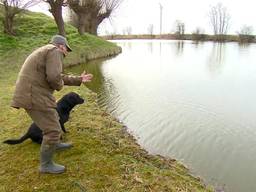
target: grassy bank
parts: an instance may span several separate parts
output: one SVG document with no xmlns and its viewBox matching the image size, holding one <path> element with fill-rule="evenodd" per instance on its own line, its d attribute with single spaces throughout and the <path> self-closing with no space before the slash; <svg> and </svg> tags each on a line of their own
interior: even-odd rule
<svg viewBox="0 0 256 192">
<path fill-rule="evenodd" d="M 117 121 L 99 108 L 96 102 L 97 95 L 89 91 L 84 85 L 80 87 L 66 87 L 55 95 L 58 98 L 71 91 L 77 92 L 88 101 L 84 104 L 77 107 L 71 114 L 70 121 L 66 124 L 66 128 L 70 132 L 63 136 L 65 141 L 73 141 L 74 147 L 69 150 L 56 153 L 56 161 L 67 166 L 67 170 L 64 174 L 58 175 L 41 175 L 38 173 L 39 155 L 39 145 L 35 144 L 30 141 L 26 141 L 20 145 L 11 146 L 0 143 L 0 192 L 24 192 L 28 191 L 53 192 L 57 191 L 70 192 L 88 191 L 92 192 L 99 191 L 121 192 L 132 191 L 136 192 L 153 191 L 210 191 L 203 186 L 200 180 L 191 176 L 186 168 L 174 160 L 164 158 L 150 155 L 139 147 L 134 140 Z M 41 14 L 27 13 L 17 20 L 17 37 L 13 38 L 3 34 L 0 27 L 0 141 L 10 138 L 16 138 L 23 134 L 31 122 L 23 110 L 16 110 L 9 107 L 13 92 L 18 72 L 25 58 L 31 51 L 37 47 L 45 44 L 56 31 L 56 27 L 51 19 Z M 70 65 L 80 63 L 97 57 L 101 57 L 118 53 L 121 50 L 113 44 L 90 35 L 86 35 L 82 37 L 78 36 L 74 27 L 66 26 L 69 42 L 74 51 L 66 60 L 66 65 Z"/>
<path fill-rule="evenodd" d="M 24 60 L 24 56 L 28 55 L 31 51 L 37 47 L 45 44 L 49 42 L 50 38 L 57 32 L 55 23 L 51 18 L 39 13 L 34 13 L 28 12 L 22 15 L 15 23 L 17 36 L 13 37 L 8 36 L 2 33 L 3 29 L 2 20 L 0 27 L 0 57 L 6 59 L 10 58 L 10 62 L 16 62 L 14 63 L 10 63 L 10 65 L 20 65 L 20 62 Z M 87 34 L 83 36 L 79 36 L 76 29 L 70 25 L 66 25 L 67 38 L 73 50 L 73 52 L 69 55 L 65 61 L 65 65 L 70 65 L 79 63 L 83 63 L 89 60 L 96 58 L 104 57 L 114 55 L 121 52 L 121 49 L 114 44 L 106 41 L 102 41 L 102 39 L 91 35 Z M 16 59 L 11 58 L 14 52 Z M 5 64 L 1 59 L 0 64 Z"/>
</svg>

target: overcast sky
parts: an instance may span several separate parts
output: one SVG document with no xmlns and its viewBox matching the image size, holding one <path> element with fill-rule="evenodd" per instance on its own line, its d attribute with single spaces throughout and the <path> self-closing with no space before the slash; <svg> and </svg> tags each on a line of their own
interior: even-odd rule
<svg viewBox="0 0 256 192">
<path fill-rule="evenodd" d="M 162 32 L 167 33 L 173 31 L 175 21 L 179 20 L 185 23 L 185 32 L 190 33 L 198 27 L 202 28 L 207 33 L 212 33 L 208 15 L 211 6 L 216 5 L 219 1 L 226 7 L 231 17 L 230 23 L 229 34 L 235 34 L 244 25 L 253 26 L 254 34 L 256 30 L 256 3 L 252 0 L 195 0 L 191 1 L 187 0 L 123 0 L 123 2 L 113 15 L 111 20 L 105 20 L 100 26 L 99 31 L 100 35 L 106 32 L 112 33 L 113 32 L 122 34 L 124 29 L 128 27 L 132 27 L 132 33 L 137 34 L 148 33 L 147 29 L 150 24 L 154 24 L 154 33 L 159 33 L 160 25 L 160 9 L 159 2 L 163 7 L 163 23 Z M 41 6 L 32 9 L 39 10 L 47 11 L 47 7 Z"/>
</svg>

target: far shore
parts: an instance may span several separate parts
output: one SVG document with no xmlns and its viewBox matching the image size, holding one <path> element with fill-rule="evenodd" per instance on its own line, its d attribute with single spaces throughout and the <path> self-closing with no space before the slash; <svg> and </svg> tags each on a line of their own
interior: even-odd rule
<svg viewBox="0 0 256 192">
<path fill-rule="evenodd" d="M 173 40 L 184 40 L 201 41 L 205 41 L 224 42 L 229 42 L 248 43 L 255 43 L 256 41 L 255 36 L 253 35 L 218 35 L 198 34 L 170 34 L 152 35 L 148 34 L 130 35 L 123 35 L 115 34 L 117 35 L 112 35 L 100 36 L 104 39 L 109 40 L 122 40 L 141 39 L 154 39 Z"/>
</svg>

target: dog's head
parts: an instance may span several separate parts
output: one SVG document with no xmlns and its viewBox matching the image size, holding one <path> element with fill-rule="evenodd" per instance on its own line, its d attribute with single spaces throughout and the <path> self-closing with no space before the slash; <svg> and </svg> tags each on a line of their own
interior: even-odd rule
<svg viewBox="0 0 256 192">
<path fill-rule="evenodd" d="M 65 95 L 58 101 L 57 105 L 62 108 L 71 107 L 71 108 L 79 104 L 83 104 L 84 103 L 84 99 L 78 95 L 78 94 L 74 92 L 71 92 Z"/>
<path fill-rule="evenodd" d="M 66 95 L 67 97 L 68 102 L 74 105 L 81 104 L 85 103 L 84 102 L 84 100 L 81 96 L 74 92 L 71 92 Z"/>
</svg>

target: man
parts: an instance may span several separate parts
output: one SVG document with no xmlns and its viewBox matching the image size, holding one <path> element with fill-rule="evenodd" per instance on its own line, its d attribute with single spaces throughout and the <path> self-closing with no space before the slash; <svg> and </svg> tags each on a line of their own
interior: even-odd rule
<svg viewBox="0 0 256 192">
<path fill-rule="evenodd" d="M 23 65 L 19 73 L 11 106 L 15 108 L 24 108 L 28 114 L 35 123 L 43 131 L 43 139 L 40 151 L 40 173 L 62 173 L 66 170 L 64 166 L 56 164 L 52 161 L 53 155 L 56 149 L 70 148 L 72 144 L 64 143 L 60 143 L 61 128 L 58 114 L 56 110 L 56 102 L 53 94 L 55 90 L 60 91 L 64 85 L 72 85 L 79 86 L 83 83 L 88 82 L 92 79 L 92 75 L 83 73 L 79 76 L 70 76 L 62 74 L 63 67 L 62 60 L 70 51 L 72 51 L 67 41 L 63 36 L 56 35 L 51 38 L 50 43 L 37 49 L 28 56 Z"/>
</svg>

